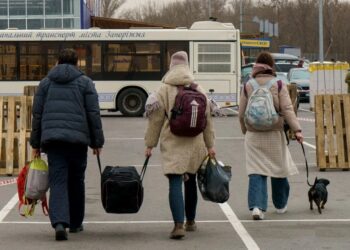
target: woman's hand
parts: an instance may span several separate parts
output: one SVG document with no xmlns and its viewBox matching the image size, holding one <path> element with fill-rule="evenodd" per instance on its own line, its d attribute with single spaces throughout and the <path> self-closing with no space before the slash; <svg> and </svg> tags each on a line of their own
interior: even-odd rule
<svg viewBox="0 0 350 250">
<path fill-rule="evenodd" d="M 302 143 L 304 138 L 301 132 L 299 131 L 297 132 L 295 132 L 295 136 L 297 141 L 301 144 Z"/>
<path fill-rule="evenodd" d="M 40 149 L 38 148 L 32 148 L 32 158 L 34 159 L 35 158 L 39 158 L 41 153 Z"/>
<path fill-rule="evenodd" d="M 96 155 L 100 155 L 102 150 L 102 148 L 94 148 L 93 150 L 93 154 Z"/>
<path fill-rule="evenodd" d="M 210 158 L 214 158 L 216 154 L 215 150 L 213 149 L 215 148 L 208 148 L 207 151 L 208 149 L 208 154 Z"/>
<path fill-rule="evenodd" d="M 150 157 L 152 154 L 152 147 L 147 147 L 145 151 L 145 155 L 146 157 Z"/>
</svg>

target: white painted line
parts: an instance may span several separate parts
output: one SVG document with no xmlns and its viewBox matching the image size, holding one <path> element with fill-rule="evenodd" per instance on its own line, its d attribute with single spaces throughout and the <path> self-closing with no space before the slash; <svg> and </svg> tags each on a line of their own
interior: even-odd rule
<svg viewBox="0 0 350 250">
<path fill-rule="evenodd" d="M 16 193 L 11 199 L 2 209 L 0 212 L 0 223 L 2 223 L 5 218 L 8 214 L 14 207 L 17 204 L 18 200 L 18 194 Z"/>
<path fill-rule="evenodd" d="M 316 146 L 312 144 L 308 143 L 304 141 L 303 143 L 304 145 L 309 147 L 313 149 L 316 149 Z"/>
<path fill-rule="evenodd" d="M 306 109 L 299 108 L 298 110 L 305 112 L 315 113 L 313 111 Z"/>
<path fill-rule="evenodd" d="M 224 204 L 219 204 L 219 205 L 230 222 L 232 226 L 233 226 L 237 233 L 244 243 L 248 250 L 256 250 L 260 249 L 257 244 L 244 227 L 232 209 L 227 203 L 222 203 Z"/>
<path fill-rule="evenodd" d="M 297 117 L 298 120 L 301 121 L 311 122 L 315 122 L 315 119 L 313 118 Z"/>
<path fill-rule="evenodd" d="M 343 222 L 346 223 L 350 222 L 350 219 L 286 219 L 284 220 L 262 220 L 258 221 L 252 220 L 240 220 L 241 223 L 295 223 L 293 222 L 310 223 L 339 222 L 339 223 Z M 174 222 L 169 220 L 170 221 L 85 221 L 82 223 L 87 224 L 160 224 L 171 224 Z M 48 221 L 31 221 L 25 220 L 23 221 L 1 221 L 0 224 L 50 224 L 50 222 Z M 196 221 L 196 223 L 228 223 L 232 224 L 231 221 L 227 220 L 204 220 L 202 221 Z"/>
<path fill-rule="evenodd" d="M 130 138 L 114 137 L 109 137 L 111 138 L 107 138 L 104 140 L 111 141 L 120 141 L 131 140 L 129 141 L 136 140 L 143 140 L 145 139 L 141 137 L 137 138 L 138 137 L 134 138 Z M 217 137 L 214 139 L 219 140 L 242 140 L 245 138 L 242 136 L 238 137 Z"/>
<path fill-rule="evenodd" d="M 160 224 L 158 223 L 165 224 L 172 224 L 175 222 L 168 220 L 170 221 L 84 221 L 83 224 Z M 50 222 L 46 221 L 47 222 L 39 221 L 2 221 L 4 222 L 0 222 L 0 224 L 50 224 Z M 201 221 L 196 221 L 196 223 L 229 223 L 229 221 L 227 220 L 205 220 Z"/>
<path fill-rule="evenodd" d="M 250 220 L 241 220 L 242 223 L 249 223 L 253 222 L 258 223 L 262 222 L 263 223 L 277 223 L 294 222 L 304 222 L 308 223 L 321 222 L 350 222 L 350 219 L 288 219 L 284 220 L 262 220 L 258 221 Z"/>
</svg>

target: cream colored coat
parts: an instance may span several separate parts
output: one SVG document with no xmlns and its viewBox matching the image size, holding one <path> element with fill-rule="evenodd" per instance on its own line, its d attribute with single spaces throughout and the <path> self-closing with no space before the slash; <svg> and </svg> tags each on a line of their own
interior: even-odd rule
<svg viewBox="0 0 350 250">
<path fill-rule="evenodd" d="M 164 83 L 156 93 L 156 98 L 158 101 L 158 108 L 151 112 L 148 118 L 148 123 L 145 135 L 145 145 L 148 147 L 156 147 L 160 138 L 160 144 L 161 158 L 164 174 L 173 174 L 196 173 L 200 165 L 207 154 L 207 148 L 210 148 L 214 146 L 214 133 L 213 124 L 210 112 L 210 105 L 208 100 L 206 110 L 207 124 L 204 132 L 194 137 L 182 137 L 174 135 L 170 130 L 168 117 L 170 117 L 171 111 L 174 105 L 178 85 L 186 85 L 193 83 L 194 79 L 187 66 L 183 65 L 176 65 L 163 77 L 163 83 Z M 205 94 L 205 92 L 198 86 L 198 90 Z"/>
<path fill-rule="evenodd" d="M 253 90 L 252 86 L 248 83 L 246 87 L 248 98 L 245 95 L 243 90 L 242 93 L 240 102 L 239 115 L 242 131 L 245 135 L 245 144 L 246 166 L 247 174 L 257 174 L 279 178 L 284 178 L 298 173 L 296 166 L 290 154 L 285 136 L 283 132 L 283 117 L 287 122 L 293 131 L 301 130 L 300 125 L 296 117 L 288 92 L 287 86 L 284 83 L 279 93 L 277 82 L 270 89 L 272 94 L 275 107 L 278 107 L 278 111 L 282 116 L 277 124 L 269 131 L 258 132 L 248 125 L 244 124 L 244 115 L 249 97 Z M 262 77 L 257 77 L 256 79 L 259 84 L 263 84 L 272 79 L 272 76 L 263 75 Z"/>
</svg>

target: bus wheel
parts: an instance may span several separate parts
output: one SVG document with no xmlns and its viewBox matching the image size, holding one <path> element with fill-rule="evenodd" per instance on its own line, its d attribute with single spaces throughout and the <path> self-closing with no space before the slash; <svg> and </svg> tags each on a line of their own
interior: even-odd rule
<svg viewBox="0 0 350 250">
<path fill-rule="evenodd" d="M 123 115 L 131 117 L 140 116 L 144 113 L 145 109 L 145 105 L 147 97 L 145 93 L 142 90 L 134 88 L 130 88 L 121 92 L 121 93 L 118 97 L 117 101 L 117 105 L 119 110 Z"/>
</svg>

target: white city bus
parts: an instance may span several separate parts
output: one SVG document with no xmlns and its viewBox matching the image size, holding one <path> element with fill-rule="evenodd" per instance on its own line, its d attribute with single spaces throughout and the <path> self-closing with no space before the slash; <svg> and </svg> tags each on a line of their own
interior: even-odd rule
<svg viewBox="0 0 350 250">
<path fill-rule="evenodd" d="M 56 63 L 58 53 L 63 48 L 73 48 L 78 52 L 80 69 L 93 79 L 99 96 L 100 108 L 104 110 L 118 110 L 126 116 L 137 116 L 142 115 L 148 94 L 160 87 L 162 77 L 167 72 L 171 54 L 180 50 L 187 51 L 189 55 L 190 67 L 195 77 L 195 81 L 201 84 L 211 97 L 220 105 L 237 105 L 239 100 L 240 78 L 240 39 L 239 32 L 232 24 L 209 21 L 202 21 L 193 23 L 192 28 L 162 29 L 99 29 L 77 30 L 0 30 L 0 95 L 22 95 L 24 85 L 36 85 Z"/>
</svg>

